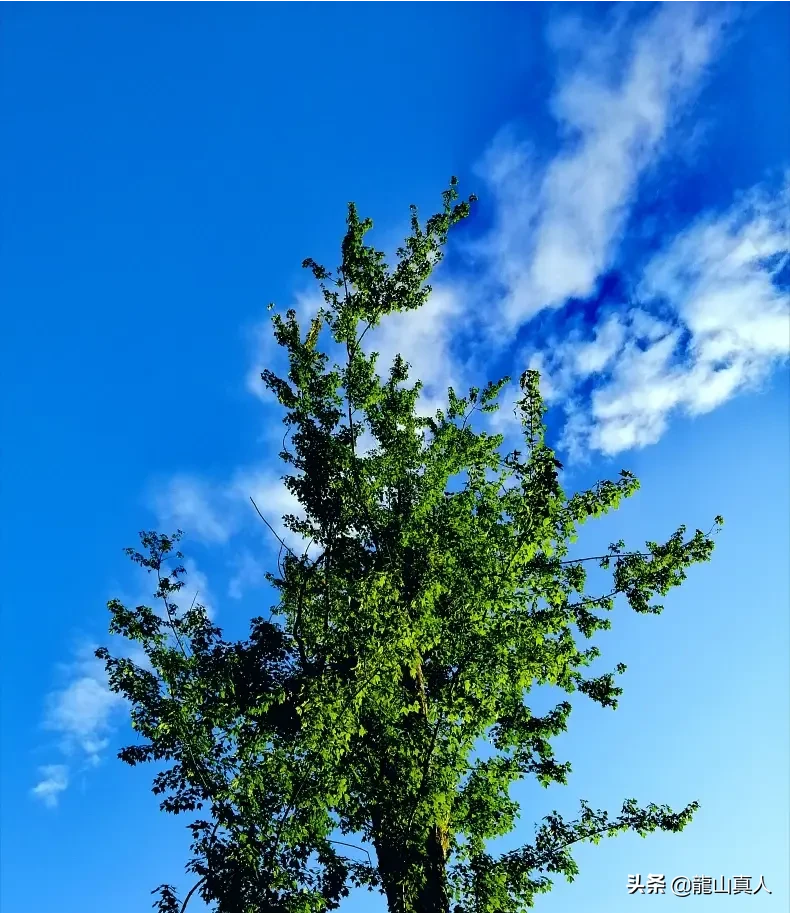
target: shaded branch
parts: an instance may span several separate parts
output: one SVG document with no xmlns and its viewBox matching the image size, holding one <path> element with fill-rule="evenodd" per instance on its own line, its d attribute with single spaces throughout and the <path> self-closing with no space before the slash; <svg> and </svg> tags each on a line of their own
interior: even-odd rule
<svg viewBox="0 0 790 913">
<path fill-rule="evenodd" d="M 206 881 L 206 877 L 204 876 L 192 887 L 186 896 L 184 901 L 181 907 L 180 913 L 185 913 L 188 904 L 194 894 Z"/>
</svg>

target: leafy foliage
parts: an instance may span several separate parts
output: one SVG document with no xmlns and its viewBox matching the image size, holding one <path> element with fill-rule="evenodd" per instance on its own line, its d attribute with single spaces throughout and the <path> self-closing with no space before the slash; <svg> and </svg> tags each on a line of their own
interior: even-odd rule
<svg viewBox="0 0 790 913">
<path fill-rule="evenodd" d="M 334 272 L 305 260 L 323 290 L 324 305 L 304 335 L 293 311 L 273 316 L 274 334 L 290 359 L 287 377 L 266 370 L 261 377 L 285 410 L 285 485 L 299 500 L 305 517 L 287 516 L 285 525 L 310 543 L 301 555 L 283 545 L 271 583 L 278 596 L 275 619 L 253 618 L 247 640 L 228 643 L 200 604 L 180 612 L 175 602 L 185 575 L 176 535 L 142 534 L 142 551 L 129 550 L 130 558 L 156 577 L 158 609 L 110 602 L 111 630 L 142 646 L 148 668 L 100 649 L 113 690 L 127 696 L 139 742 L 119 752 L 126 763 L 159 762 L 152 786 L 166 812 L 191 814 L 193 888 L 220 913 L 316 913 L 337 908 L 352 884 L 383 892 L 392 913 L 508 913 L 527 909 L 557 874 L 574 879 L 571 845 L 627 831 L 682 830 L 697 804 L 678 812 L 628 799 L 616 818 L 583 804 L 577 821 L 547 816 L 531 844 L 495 857 L 486 851 L 490 840 L 512 831 L 519 809 L 508 793 L 512 784 L 531 774 L 543 784 L 565 783 L 571 766 L 554 758 L 550 739 L 566 729 L 572 705 L 564 700 L 543 717 L 532 713 L 525 698 L 537 684 L 581 692 L 604 707 L 616 707 L 623 664 L 603 676 L 584 674 L 599 652 L 583 642 L 611 624 L 608 615 L 619 595 L 638 613 L 660 613 L 659 599 L 682 582 L 690 565 L 710 559 L 711 535 L 680 529 L 664 543 L 647 542 L 644 551 L 630 551 L 619 541 L 595 559 L 567 558 L 580 524 L 613 510 L 639 487 L 630 472 L 567 497 L 559 484 L 559 463 L 547 442 L 537 372 L 524 372 L 518 405 L 524 449 L 502 454 L 503 437 L 472 429 L 473 414 L 494 412 L 507 378 L 460 396 L 450 388 L 447 408 L 429 417 L 419 415 L 420 382 L 409 383 L 408 364 L 400 357 L 379 377 L 376 354 L 363 353 L 364 333 L 391 314 L 421 307 L 431 290 L 427 283 L 452 226 L 468 215 L 472 199 L 459 203 L 453 179 L 441 211 L 422 226 L 413 208 L 411 229 L 393 269 L 363 238 L 372 225 L 350 205 L 340 267 Z M 611 573 L 611 587 L 604 594 L 586 595 L 586 561 Z M 158 888 L 160 913 L 185 909 L 171 886 Z M 333 365 L 317 343 L 327 333 L 343 357 Z M 351 859 L 347 848 L 360 839 L 372 848 L 365 861 Z M 362 434 L 375 445 L 362 453 Z"/>
</svg>

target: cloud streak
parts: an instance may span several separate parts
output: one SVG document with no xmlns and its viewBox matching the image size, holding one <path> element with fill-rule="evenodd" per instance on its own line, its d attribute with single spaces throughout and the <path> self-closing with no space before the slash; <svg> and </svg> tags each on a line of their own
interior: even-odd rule
<svg viewBox="0 0 790 913">
<path fill-rule="evenodd" d="M 561 307 L 569 298 L 586 298 L 594 292 L 598 279 L 613 260 L 638 189 L 640 177 L 654 164 L 663 149 L 670 129 L 693 98 L 721 38 L 724 19 L 721 12 L 693 4 L 662 4 L 656 14 L 636 26 L 620 20 L 609 32 L 591 34 L 579 26 L 554 29 L 554 49 L 561 56 L 570 56 L 574 62 L 565 66 L 550 105 L 561 137 L 558 153 L 541 168 L 535 152 L 505 132 L 492 146 L 480 169 L 496 197 L 497 223 L 484 245 L 503 287 L 499 316 L 506 327 L 514 329 L 543 309 Z"/>
<path fill-rule="evenodd" d="M 57 735 L 59 751 L 69 760 L 69 764 L 49 764 L 38 769 L 39 779 L 30 794 L 49 808 L 57 806 L 62 793 L 68 788 L 71 776 L 71 767 L 75 765 L 79 768 L 94 767 L 100 763 L 102 752 L 108 747 L 108 737 L 114 725 L 116 714 L 123 703 L 121 697 L 109 690 L 103 663 L 93 656 L 94 646 L 86 646 L 79 650 L 76 660 L 63 666 L 62 670 L 68 680 L 62 687 L 54 690 L 47 696 L 42 728 Z"/>
<path fill-rule="evenodd" d="M 648 261 L 635 296 L 639 306 L 622 313 L 610 313 L 594 330 L 592 338 L 558 342 L 534 360 L 547 372 L 552 400 L 564 403 L 569 420 L 563 443 L 576 457 L 593 450 L 609 455 L 655 443 L 664 434 L 674 411 L 694 417 L 709 412 L 743 390 L 755 389 L 790 352 L 790 292 L 783 277 L 790 258 L 790 183 L 771 197 L 758 189 L 746 195 L 723 214 L 703 216 Z M 593 377 L 592 391 L 580 402 L 579 386 Z"/>
<path fill-rule="evenodd" d="M 53 808 L 58 805 L 60 794 L 65 791 L 69 783 L 68 768 L 64 765 L 47 765 L 39 768 L 39 781 L 31 790 L 32 795 L 48 808 Z"/>
<path fill-rule="evenodd" d="M 99 762 L 99 754 L 107 745 L 106 735 L 110 727 L 111 716 L 121 701 L 120 697 L 109 690 L 103 664 L 92 655 L 93 649 L 82 650 L 79 659 L 68 667 L 71 679 L 67 685 L 49 695 L 44 722 L 45 729 L 55 732 L 60 737 L 62 750 L 68 755 L 79 754 L 92 765 Z"/>
<path fill-rule="evenodd" d="M 225 512 L 218 508 L 214 491 L 205 481 L 196 476 L 179 474 L 170 479 L 153 494 L 152 506 L 161 524 L 166 527 L 174 527 L 188 529 L 190 533 L 205 542 L 218 543 L 226 542 L 234 531 L 233 524 Z"/>
</svg>

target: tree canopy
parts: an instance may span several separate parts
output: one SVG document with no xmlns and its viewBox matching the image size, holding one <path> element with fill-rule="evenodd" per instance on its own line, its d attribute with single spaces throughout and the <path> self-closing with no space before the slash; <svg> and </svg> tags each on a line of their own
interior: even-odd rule
<svg viewBox="0 0 790 913">
<path fill-rule="evenodd" d="M 119 752 L 126 763 L 155 762 L 153 788 L 166 812 L 188 813 L 194 886 L 181 900 L 169 884 L 156 890 L 160 913 L 182 912 L 196 892 L 219 913 L 317 913 L 338 908 L 352 885 L 382 892 L 391 913 L 513 913 L 530 907 L 556 876 L 575 877 L 572 845 L 623 832 L 681 831 L 698 807 L 694 802 L 679 811 L 627 799 L 616 814 L 597 810 L 583 801 L 576 820 L 549 814 L 526 846 L 496 855 L 488 844 L 513 830 L 519 810 L 509 788 L 524 777 L 564 785 L 571 765 L 555 758 L 550 740 L 567 728 L 572 705 L 565 699 L 543 716 L 532 712 L 526 701 L 540 684 L 583 694 L 604 707 L 616 708 L 623 665 L 595 676 L 588 669 L 600 651 L 584 642 L 608 625 L 616 599 L 640 613 L 660 613 L 660 600 L 713 551 L 712 534 L 680 528 L 668 539 L 633 550 L 619 540 L 598 557 L 568 558 L 581 524 L 614 510 L 639 487 L 629 471 L 568 496 L 560 485 L 561 466 L 547 440 L 538 373 L 528 370 L 520 377 L 520 448 L 505 452 L 503 435 L 487 433 L 477 415 L 496 411 L 508 377 L 460 395 L 450 388 L 446 407 L 429 416 L 420 414 L 420 388 L 400 355 L 379 374 L 376 353 L 365 354 L 362 337 L 390 315 L 423 307 L 450 229 L 469 214 L 474 197 L 460 203 L 453 178 L 440 211 L 423 224 L 412 206 L 411 230 L 392 267 L 364 238 L 372 225 L 350 204 L 340 266 L 333 272 L 307 259 L 325 302 L 308 328 L 300 326 L 294 310 L 272 316 L 275 338 L 289 358 L 287 377 L 265 370 L 261 378 L 284 410 L 284 483 L 301 505 L 301 514 L 284 517 L 285 526 L 305 542 L 298 550 L 282 539 L 276 569 L 266 576 L 277 597 L 270 616 L 253 618 L 246 641 L 227 641 L 200 604 L 179 610 L 176 595 L 186 582 L 179 536 L 146 532 L 129 556 L 157 580 L 153 605 L 130 608 L 112 600 L 110 631 L 139 645 L 145 662 L 101 650 L 113 690 L 127 697 L 138 741 Z M 586 568 L 592 563 L 609 573 L 604 592 L 587 593 Z M 325 339 L 338 361 L 321 349 Z"/>
</svg>

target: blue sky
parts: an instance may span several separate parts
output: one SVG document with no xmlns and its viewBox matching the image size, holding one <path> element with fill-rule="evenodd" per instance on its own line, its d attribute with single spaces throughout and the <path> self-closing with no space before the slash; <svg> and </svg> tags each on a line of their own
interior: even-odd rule
<svg viewBox="0 0 790 913">
<path fill-rule="evenodd" d="M 522 842 L 549 810 L 574 810 L 579 798 L 613 809 L 627 796 L 679 805 L 696 798 L 703 808 L 683 835 L 618 839 L 579 851 L 580 877 L 540 901 L 541 910 L 627 911 L 642 903 L 673 907 L 679 898 L 635 899 L 625 891 L 628 873 L 763 877 L 772 895 L 689 899 L 686 903 L 781 912 L 788 907 L 790 436 L 787 357 L 790 350 L 790 7 L 786 4 L 251 4 L 5 4 L 2 10 L 2 295 L 8 317 L 3 338 L 5 448 L 2 706 L 2 908 L 9 913 L 148 910 L 151 889 L 165 880 L 183 885 L 186 838 L 181 822 L 159 814 L 145 769 L 130 770 L 113 757 L 129 735 L 123 709 L 108 692 L 90 650 L 106 640 L 107 598 L 141 599 L 147 590 L 121 552 L 141 528 L 185 528 L 192 583 L 232 637 L 272 601 L 260 578 L 275 556 L 246 499 L 251 493 L 275 520 L 289 505 L 278 482 L 279 416 L 255 381 L 261 366 L 278 362 L 267 331 L 267 301 L 309 315 L 317 299 L 299 264 L 307 256 L 334 265 L 348 199 L 375 219 L 378 244 L 394 249 L 413 201 L 427 214 L 452 173 L 481 198 L 475 216 L 457 232 L 427 308 L 382 326 L 374 345 L 385 357 L 404 352 L 434 402 L 447 389 L 538 366 L 551 407 L 549 427 L 574 488 L 629 467 L 643 480 L 639 496 L 589 533 L 589 548 L 621 537 L 635 543 L 669 534 L 681 522 L 707 529 L 717 512 L 727 520 L 711 565 L 696 569 L 659 619 L 620 613 L 601 642 L 607 667 L 626 662 L 625 695 L 616 714 L 580 702 L 557 749 L 575 765 L 568 788 L 523 786 Z M 347 910 L 383 910 L 381 902 L 364 895 L 349 899 Z"/>
</svg>

